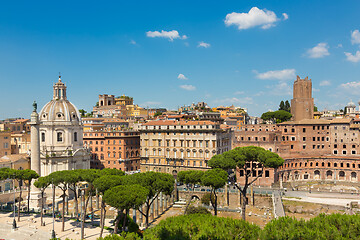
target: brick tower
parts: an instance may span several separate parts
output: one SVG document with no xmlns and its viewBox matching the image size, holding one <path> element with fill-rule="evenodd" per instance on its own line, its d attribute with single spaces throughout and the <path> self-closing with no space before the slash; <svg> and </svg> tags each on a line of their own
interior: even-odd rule
<svg viewBox="0 0 360 240">
<path fill-rule="evenodd" d="M 305 119 L 313 119 L 314 107 L 314 100 L 312 97 L 312 84 L 311 79 L 306 78 L 304 79 L 300 79 L 299 75 L 297 78 L 294 83 L 293 88 L 293 98 L 291 101 L 291 113 L 293 117 L 292 117 L 294 121 L 297 121 Z"/>
</svg>

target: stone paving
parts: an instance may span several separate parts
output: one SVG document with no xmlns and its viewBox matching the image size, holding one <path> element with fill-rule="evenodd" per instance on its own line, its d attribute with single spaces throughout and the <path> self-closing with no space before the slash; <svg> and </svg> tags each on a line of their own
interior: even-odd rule
<svg viewBox="0 0 360 240">
<path fill-rule="evenodd" d="M 50 239 L 52 227 L 52 218 L 47 216 L 45 218 L 44 216 L 45 226 L 40 226 L 40 215 L 21 216 L 21 221 L 17 223 L 18 228 L 14 231 L 12 228 L 13 217 L 12 213 L 0 213 L 0 239 L 11 240 L 11 239 L 18 240 L 46 240 Z M 61 219 L 56 219 L 54 224 L 55 228 L 56 237 L 63 239 L 67 238 L 72 239 L 80 239 L 80 232 L 81 222 L 76 222 L 73 220 L 66 219 L 65 224 L 65 230 L 63 233 L 61 230 L 62 224 Z M 94 240 L 98 238 L 100 232 L 100 228 L 92 225 L 89 223 L 85 223 L 85 239 Z M 104 229 L 103 237 L 111 233 L 105 229 Z M 108 218 L 105 225 L 110 226 L 111 224 Z"/>
</svg>

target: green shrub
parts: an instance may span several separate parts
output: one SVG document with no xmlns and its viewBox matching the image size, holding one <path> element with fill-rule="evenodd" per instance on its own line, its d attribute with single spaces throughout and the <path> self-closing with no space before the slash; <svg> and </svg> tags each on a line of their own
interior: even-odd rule
<svg viewBox="0 0 360 240">
<path fill-rule="evenodd" d="M 194 240 L 207 239 L 221 239 L 225 240 L 242 239 L 258 239 L 260 230 L 258 226 L 249 223 L 245 221 L 228 218 L 223 218 L 214 216 L 207 214 L 191 214 L 187 215 L 174 217 L 170 217 L 162 221 L 156 226 L 154 228 L 148 229 L 144 232 L 144 240 L 184 240 L 190 239 Z"/>
<path fill-rule="evenodd" d="M 192 205 L 188 206 L 188 207 L 185 212 L 186 215 L 191 214 L 211 214 L 211 212 L 207 209 L 204 207 L 200 206 L 196 207 Z"/>
<path fill-rule="evenodd" d="M 210 205 L 210 196 L 211 198 L 211 199 L 214 203 L 215 199 L 215 197 L 213 193 L 209 194 L 211 193 L 205 193 L 201 199 L 201 203 L 208 206 Z"/>
<path fill-rule="evenodd" d="M 128 229 L 127 232 L 132 233 L 132 232 L 137 233 L 139 233 L 139 227 L 133 220 L 129 215 L 126 215 L 127 219 L 126 220 L 125 226 L 129 228 Z M 123 215 L 120 215 L 120 221 L 119 219 L 118 229 L 121 230 L 122 228 L 123 223 L 125 214 L 121 214 Z"/>
<path fill-rule="evenodd" d="M 96 240 L 141 240 L 141 237 L 139 236 L 135 233 L 127 233 L 123 232 L 119 235 L 115 234 L 108 235 L 103 238 L 99 238 Z"/>
</svg>

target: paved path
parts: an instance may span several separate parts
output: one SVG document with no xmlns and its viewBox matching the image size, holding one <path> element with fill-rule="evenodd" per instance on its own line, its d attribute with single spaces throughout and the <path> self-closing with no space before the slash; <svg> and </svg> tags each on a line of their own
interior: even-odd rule
<svg viewBox="0 0 360 240">
<path fill-rule="evenodd" d="M 12 239 L 17 240 L 49 240 L 51 235 L 52 225 L 52 217 L 44 217 L 45 226 L 40 226 L 40 219 L 39 215 L 24 216 L 21 217 L 21 221 L 17 223 L 18 227 L 16 231 L 11 230 L 13 218 L 11 213 L 0 213 L 0 239 L 4 239 L 8 240 Z M 65 223 L 65 231 L 61 233 L 61 228 L 62 224 L 61 220 L 55 220 L 55 227 L 56 237 L 63 239 L 67 238 L 72 239 L 80 239 L 80 222 L 75 222 L 72 220 L 67 220 Z M 95 240 L 99 237 L 100 229 L 99 227 L 95 227 L 90 224 L 85 224 L 85 239 Z M 103 237 L 111 233 L 109 231 L 104 229 Z M 107 219 L 105 226 L 110 226 L 109 220 Z"/>
<path fill-rule="evenodd" d="M 282 202 L 280 191 L 276 190 L 274 190 L 272 195 L 273 205 L 275 219 L 276 218 L 285 216 L 285 213 Z"/>
</svg>

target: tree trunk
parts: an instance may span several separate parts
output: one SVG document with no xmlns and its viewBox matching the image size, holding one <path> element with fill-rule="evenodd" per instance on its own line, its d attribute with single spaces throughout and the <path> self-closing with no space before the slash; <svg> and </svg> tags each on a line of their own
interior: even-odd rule
<svg viewBox="0 0 360 240">
<path fill-rule="evenodd" d="M 123 222 L 122 231 L 125 231 L 125 227 L 128 214 L 128 210 L 129 212 L 128 208 L 125 212 L 125 214 L 123 214 L 124 218 Z"/>
<path fill-rule="evenodd" d="M 246 200 L 244 196 L 243 197 L 243 193 L 241 196 L 242 200 L 241 211 L 243 221 L 244 220 L 246 220 Z"/>
<path fill-rule="evenodd" d="M 214 215 L 217 216 L 217 196 L 215 192 L 215 189 L 214 191 L 214 199 L 215 197 L 214 202 L 214 206 L 213 204 L 214 210 Z"/>
<path fill-rule="evenodd" d="M 21 203 L 22 191 L 21 186 L 19 186 L 20 192 L 18 203 L 18 223 L 20 220 L 20 211 Z"/>
<path fill-rule="evenodd" d="M 101 210 L 100 223 L 101 230 L 100 233 L 100 238 L 102 238 L 103 231 L 104 227 L 105 213 L 106 212 L 105 205 L 104 201 L 102 200 L 101 206 Z"/>
<path fill-rule="evenodd" d="M 41 191 L 41 208 L 40 217 L 41 217 L 40 221 L 40 225 L 43 226 L 43 203 L 44 191 Z"/>
<path fill-rule="evenodd" d="M 117 215 L 115 219 L 114 234 L 117 234 L 118 230 L 118 225 L 120 220 L 120 216 L 119 215 L 120 211 L 117 211 Z"/>
<path fill-rule="evenodd" d="M 76 190 L 76 189 L 75 185 L 74 188 L 69 188 L 73 191 L 74 195 L 74 199 L 75 203 L 74 202 L 75 206 L 75 216 L 78 221 L 79 218 L 78 213 L 79 215 L 78 206 L 78 198 Z"/>
<path fill-rule="evenodd" d="M 63 197 L 62 195 L 63 199 L 63 203 L 62 214 L 62 232 L 64 231 L 65 225 L 65 221 L 64 217 L 65 211 L 65 202 L 66 190 L 63 190 Z"/>
<path fill-rule="evenodd" d="M 146 212 L 145 216 L 146 224 L 146 230 L 149 226 L 149 214 L 150 206 L 147 202 L 146 207 Z"/>
<path fill-rule="evenodd" d="M 30 201 L 30 192 L 31 180 L 29 180 L 28 191 L 27 207 L 27 209 L 28 215 L 30 212 L 29 206 L 30 204 L 29 205 Z"/>
<path fill-rule="evenodd" d="M 89 197 L 88 197 L 85 203 L 85 206 L 83 212 L 82 220 L 83 222 L 81 230 L 82 234 L 83 237 L 84 235 L 84 229 L 86 217 L 86 212 L 89 200 Z M 84 197 L 85 199 L 85 196 Z"/>
</svg>

